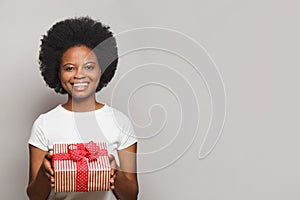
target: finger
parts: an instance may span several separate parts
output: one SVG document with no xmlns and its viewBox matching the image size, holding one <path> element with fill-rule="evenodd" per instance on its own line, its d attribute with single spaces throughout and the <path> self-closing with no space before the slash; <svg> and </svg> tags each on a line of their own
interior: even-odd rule
<svg viewBox="0 0 300 200">
<path fill-rule="evenodd" d="M 115 188 L 114 184 L 113 186 L 112 184 L 110 188 L 112 189 L 110 190 L 112 190 L 116 189 Z"/>
<path fill-rule="evenodd" d="M 114 167 L 111 172 L 111 175 L 115 178 L 118 172 L 118 168 L 117 165 L 115 169 Z"/>
<path fill-rule="evenodd" d="M 44 158 L 44 166 L 45 172 L 46 172 L 53 176 L 54 174 L 54 170 L 53 170 L 51 161 L 46 158 L 45 160 Z"/>
<path fill-rule="evenodd" d="M 114 155 L 110 154 L 108 156 L 110 162 L 114 161 L 115 159 Z"/>
<path fill-rule="evenodd" d="M 52 188 L 56 187 L 55 186 L 55 180 L 53 176 L 50 176 L 49 182 L 50 182 Z"/>
<path fill-rule="evenodd" d="M 45 172 L 52 176 L 54 176 L 54 171 L 50 163 L 49 162 L 45 162 L 44 164 L 45 170 Z"/>
<path fill-rule="evenodd" d="M 113 191 L 115 189 L 114 180 L 114 178 L 111 178 L 110 181 L 110 187 Z"/>
<path fill-rule="evenodd" d="M 117 174 L 117 170 L 113 169 L 111 170 L 110 183 L 113 184 L 114 184 Z"/>
<path fill-rule="evenodd" d="M 114 156 L 111 154 L 108 155 L 110 161 L 111 173 L 112 176 L 115 174 L 118 167 Z"/>
<path fill-rule="evenodd" d="M 113 177 L 116 173 L 116 169 L 112 167 L 111 168 L 111 177 Z"/>
<path fill-rule="evenodd" d="M 44 173 L 48 181 L 52 188 L 56 187 L 55 186 L 54 183 L 55 185 L 55 180 L 54 176 L 49 173 L 45 168 L 45 166 L 43 166 L 44 168 Z"/>
<path fill-rule="evenodd" d="M 53 152 L 51 151 L 49 151 L 45 156 L 46 159 L 50 161 L 51 161 L 53 156 Z"/>
<path fill-rule="evenodd" d="M 54 182 L 54 177 L 53 176 L 46 172 L 45 175 L 46 176 L 48 181 L 51 185 L 54 184 L 55 180 Z"/>
<path fill-rule="evenodd" d="M 51 177 L 51 187 L 53 187 L 54 189 L 55 184 L 54 177 Z"/>
<path fill-rule="evenodd" d="M 115 189 L 115 180 L 117 176 L 117 172 L 119 172 L 117 170 L 112 168 L 111 172 L 110 183 L 110 189 L 113 190 Z"/>
<path fill-rule="evenodd" d="M 117 172 L 118 174 L 117 170 L 114 170 L 114 172 L 111 172 L 111 177 L 110 178 L 114 180 L 117 176 Z"/>
<path fill-rule="evenodd" d="M 112 176 L 110 179 L 110 183 L 113 184 L 114 184 L 114 178 Z"/>
</svg>

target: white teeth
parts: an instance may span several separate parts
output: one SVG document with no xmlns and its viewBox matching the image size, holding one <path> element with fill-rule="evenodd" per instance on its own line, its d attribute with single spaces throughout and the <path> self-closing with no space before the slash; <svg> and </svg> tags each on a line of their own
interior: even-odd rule
<svg viewBox="0 0 300 200">
<path fill-rule="evenodd" d="M 74 83 L 74 86 L 76 87 L 85 86 L 89 84 L 87 83 Z"/>
</svg>

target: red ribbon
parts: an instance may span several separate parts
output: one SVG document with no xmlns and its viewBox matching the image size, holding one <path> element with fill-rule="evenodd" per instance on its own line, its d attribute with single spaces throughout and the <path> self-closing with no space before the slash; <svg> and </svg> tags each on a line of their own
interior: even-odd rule
<svg viewBox="0 0 300 200">
<path fill-rule="evenodd" d="M 76 190 L 77 192 L 88 191 L 88 166 L 87 162 L 96 161 L 99 156 L 107 156 L 108 154 L 107 150 L 105 149 L 100 149 L 100 147 L 95 143 L 91 141 L 85 145 L 84 143 L 70 144 L 66 147 L 68 147 L 68 153 L 58 153 L 53 155 L 52 161 L 59 160 L 72 160 L 76 162 L 77 162 L 76 181 Z"/>
</svg>

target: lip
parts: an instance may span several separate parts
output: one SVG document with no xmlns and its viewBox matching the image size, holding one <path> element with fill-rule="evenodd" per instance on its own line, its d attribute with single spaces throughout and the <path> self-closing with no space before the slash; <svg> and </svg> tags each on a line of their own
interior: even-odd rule
<svg viewBox="0 0 300 200">
<path fill-rule="evenodd" d="M 87 82 L 73 82 L 75 83 L 71 83 L 73 90 L 79 91 L 83 91 L 84 90 L 88 87 L 89 83 Z"/>
<path fill-rule="evenodd" d="M 75 82 L 70 84 L 74 85 L 73 86 L 88 85 L 90 83 L 87 82 Z"/>
</svg>

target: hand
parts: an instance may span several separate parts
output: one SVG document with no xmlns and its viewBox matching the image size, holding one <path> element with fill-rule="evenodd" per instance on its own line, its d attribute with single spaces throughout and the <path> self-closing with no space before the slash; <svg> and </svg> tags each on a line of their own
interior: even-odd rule
<svg viewBox="0 0 300 200">
<path fill-rule="evenodd" d="M 111 171 L 110 186 L 111 190 L 114 190 L 115 188 L 115 180 L 118 172 L 117 168 L 118 170 L 118 168 L 115 158 L 112 154 L 109 154 L 108 156 L 110 163 Z"/>
<path fill-rule="evenodd" d="M 54 171 L 52 165 L 52 158 L 53 154 L 52 152 L 48 152 L 45 156 L 43 161 L 43 165 L 42 165 L 45 176 L 48 178 L 49 183 L 50 183 L 52 188 L 54 188 Z"/>
</svg>

